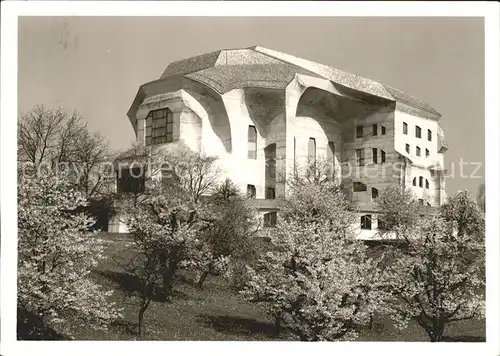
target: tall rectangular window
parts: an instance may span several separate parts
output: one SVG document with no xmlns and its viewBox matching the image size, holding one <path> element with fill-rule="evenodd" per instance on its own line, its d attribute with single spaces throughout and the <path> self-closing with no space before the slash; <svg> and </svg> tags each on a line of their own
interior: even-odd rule
<svg viewBox="0 0 500 356">
<path fill-rule="evenodd" d="M 365 215 L 361 216 L 361 229 L 364 230 L 371 230 L 372 228 L 372 222 L 371 215 L 367 214 L 369 215 Z"/>
<path fill-rule="evenodd" d="M 428 135 L 428 141 L 432 141 L 432 134 L 431 130 L 428 130 L 427 134 L 428 133 L 427 137 Z"/>
<path fill-rule="evenodd" d="M 315 138 L 309 138 L 308 145 L 308 156 L 309 164 L 314 167 L 316 166 L 316 143 Z"/>
<path fill-rule="evenodd" d="M 415 135 L 417 138 L 421 138 L 421 128 L 418 126 L 416 126 L 415 129 Z"/>
<path fill-rule="evenodd" d="M 356 156 L 357 164 L 360 166 L 364 166 L 364 149 L 356 149 Z"/>
<path fill-rule="evenodd" d="M 293 167 L 295 172 L 296 168 L 296 163 L 297 165 L 296 161 L 297 157 L 296 159 L 296 138 L 294 135 L 293 148 Z"/>
<path fill-rule="evenodd" d="M 149 112 L 148 116 L 146 117 L 145 134 L 146 145 L 168 143 L 173 141 L 173 113 L 167 108 L 163 108 L 165 109 L 160 109 Z"/>
<path fill-rule="evenodd" d="M 408 144 L 406 144 L 405 149 L 407 153 L 410 153 L 410 145 Z"/>
<path fill-rule="evenodd" d="M 372 153 L 373 163 L 376 164 L 378 163 L 378 149 L 376 148 L 372 148 Z"/>
<path fill-rule="evenodd" d="M 330 171 L 329 173 L 330 177 L 333 177 L 334 173 L 335 165 L 335 145 L 332 141 L 328 142 L 327 152 L 327 156 L 328 168 Z"/>
<path fill-rule="evenodd" d="M 373 124 L 372 127 L 372 134 L 373 136 L 377 136 L 378 132 L 378 126 L 377 124 Z"/>
<path fill-rule="evenodd" d="M 426 157 L 429 157 L 430 153 L 428 149 L 425 150 L 426 154 Z"/>
<path fill-rule="evenodd" d="M 356 127 L 356 138 L 360 138 L 363 137 L 363 126 L 359 125 L 357 126 Z"/>
<path fill-rule="evenodd" d="M 420 147 L 417 146 L 416 149 L 416 155 L 419 156 L 421 155 L 421 151 Z"/>
<path fill-rule="evenodd" d="M 272 212 L 264 214 L 264 227 L 275 227 L 277 222 L 277 213 L 275 212 Z"/>
<path fill-rule="evenodd" d="M 257 157 L 257 134 L 255 126 L 249 125 L 248 128 L 248 159 L 254 159 L 254 161 Z"/>
<path fill-rule="evenodd" d="M 405 122 L 403 122 L 403 134 L 408 134 L 408 124 Z"/>
<path fill-rule="evenodd" d="M 386 152 L 383 150 L 381 150 L 381 163 L 385 163 L 386 161 Z"/>
<path fill-rule="evenodd" d="M 381 135 L 385 135 L 386 133 L 386 127 L 385 126 L 381 126 Z"/>
</svg>

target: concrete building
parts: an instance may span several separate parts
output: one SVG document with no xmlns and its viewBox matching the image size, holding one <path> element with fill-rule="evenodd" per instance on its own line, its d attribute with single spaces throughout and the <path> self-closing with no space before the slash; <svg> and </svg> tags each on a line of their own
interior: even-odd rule
<svg viewBox="0 0 500 356">
<path fill-rule="evenodd" d="M 159 79 L 141 85 L 127 114 L 139 144 L 159 146 L 181 141 L 192 149 L 217 156 L 228 177 L 254 197 L 268 223 L 273 223 L 277 203 L 285 195 L 285 184 L 275 177 L 286 177 L 294 166 L 310 158 L 331 160 L 337 176 L 342 178 L 344 189 L 349 196 L 359 201 L 361 209 L 358 231 L 360 238 L 373 238 L 377 231 L 377 215 L 372 202 L 385 187 L 398 182 L 414 191 L 423 206 L 434 207 L 441 205 L 446 197 L 443 157 L 447 149 L 443 131 L 438 122 L 441 115 L 430 106 L 392 87 L 324 65 L 258 46 L 248 48 L 221 50 L 170 63 Z M 121 231 L 124 227 L 115 222 L 110 230 Z"/>
</svg>

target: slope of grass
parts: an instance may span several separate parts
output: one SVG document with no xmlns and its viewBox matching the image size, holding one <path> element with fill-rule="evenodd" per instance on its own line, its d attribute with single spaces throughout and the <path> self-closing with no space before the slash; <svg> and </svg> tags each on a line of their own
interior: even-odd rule
<svg viewBox="0 0 500 356">
<path fill-rule="evenodd" d="M 127 277 L 111 257 L 95 271 L 94 276 L 100 283 L 116 291 L 112 299 L 123 308 L 124 319 L 114 325 L 106 332 L 99 332 L 89 329 L 81 329 L 76 338 L 82 340 L 240 340 L 296 340 L 293 336 L 285 334 L 278 337 L 274 334 L 273 320 L 267 316 L 264 309 L 257 305 L 247 303 L 230 288 L 224 279 L 209 276 L 202 291 L 195 286 L 189 274 L 181 273 L 176 284 L 173 301 L 169 303 L 154 300 L 145 314 L 145 333 L 140 337 L 135 334 L 137 319 L 138 307 L 132 304 L 135 300 L 123 299 L 125 292 L 134 289 L 134 281 Z M 395 330 L 390 320 L 375 318 L 374 327 L 359 337 L 359 341 L 428 341 L 427 334 L 415 323 L 411 323 L 406 330 Z M 485 322 L 480 320 L 470 320 L 454 324 L 445 331 L 446 341 L 485 341 Z M 107 255 L 112 256 L 123 256 L 127 239 L 126 235 L 120 234 L 101 235 L 108 241 Z"/>
</svg>

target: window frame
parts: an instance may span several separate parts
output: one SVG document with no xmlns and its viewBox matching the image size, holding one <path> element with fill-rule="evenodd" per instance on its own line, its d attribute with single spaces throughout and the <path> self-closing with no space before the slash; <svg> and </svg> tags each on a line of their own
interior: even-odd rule
<svg viewBox="0 0 500 356">
<path fill-rule="evenodd" d="M 409 155 L 411 150 L 410 144 L 406 144 L 405 149 L 405 150 Z"/>
<path fill-rule="evenodd" d="M 416 146 L 416 156 L 419 156 L 420 158 L 421 154 L 421 150 L 419 146 Z"/>
<path fill-rule="evenodd" d="M 432 141 L 432 132 L 429 128 L 427 131 L 427 137 L 428 141 Z"/>
<path fill-rule="evenodd" d="M 358 181 L 355 181 L 351 184 L 353 184 L 353 192 L 366 192 L 367 190 L 367 185 L 363 183 Z"/>
<path fill-rule="evenodd" d="M 355 131 L 356 130 L 355 134 L 356 138 L 362 138 L 364 134 L 364 130 L 363 125 L 356 125 Z"/>
<path fill-rule="evenodd" d="M 168 107 L 150 110 L 145 119 L 145 131 L 144 129 L 145 144 L 146 146 L 153 145 L 169 143 L 173 142 L 173 113 Z M 164 120 L 164 123 L 160 122 Z"/>
<path fill-rule="evenodd" d="M 251 184 L 247 184 L 247 197 L 252 198 L 250 199 L 255 199 L 256 197 L 256 189 L 255 185 Z"/>
<path fill-rule="evenodd" d="M 407 135 L 408 133 L 408 124 L 405 122 L 403 122 L 403 134 Z"/>
<path fill-rule="evenodd" d="M 372 148 L 372 160 L 374 164 L 378 164 L 378 149 L 376 148 Z"/>
<path fill-rule="evenodd" d="M 372 230 L 372 215 L 370 214 L 364 214 L 366 215 L 362 215 L 360 219 L 361 230 Z"/>
<path fill-rule="evenodd" d="M 415 126 L 415 137 L 417 138 L 421 138 L 422 130 L 420 126 Z"/>
<path fill-rule="evenodd" d="M 378 124 L 372 124 L 372 136 L 378 136 Z"/>
<path fill-rule="evenodd" d="M 253 125 L 248 125 L 247 134 L 247 159 L 256 160 L 257 158 L 257 131 L 255 126 Z"/>
<path fill-rule="evenodd" d="M 356 149 L 355 154 L 356 158 L 356 162 L 358 166 L 364 166 L 364 161 L 365 159 L 364 150 L 365 152 L 364 148 L 360 148 L 362 149 Z"/>
</svg>

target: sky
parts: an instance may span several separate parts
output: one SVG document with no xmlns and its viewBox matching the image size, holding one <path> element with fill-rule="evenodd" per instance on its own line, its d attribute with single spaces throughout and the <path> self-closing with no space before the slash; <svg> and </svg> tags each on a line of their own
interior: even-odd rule
<svg viewBox="0 0 500 356">
<path fill-rule="evenodd" d="M 251 18 L 237 17 L 19 17 L 18 65 L 18 114 L 22 115 L 38 104 L 78 111 L 86 120 L 90 129 L 103 135 L 114 149 L 128 148 L 136 138 L 126 114 L 140 85 L 159 78 L 169 62 L 220 49 L 239 48 L 258 45 L 335 67 L 395 87 L 428 103 L 442 114 L 440 123 L 444 128 L 449 149 L 445 156 L 446 168 L 456 173 L 447 180 L 446 191 L 450 194 L 465 188 L 475 195 L 480 184 L 484 182 L 484 147 L 485 125 L 484 84 L 484 23 L 482 18 L 341 18 L 273 17 Z M 460 177 L 460 159 L 471 164 L 463 166 L 463 172 L 468 178 Z M 480 168 L 472 179 L 477 164 Z"/>
</svg>

